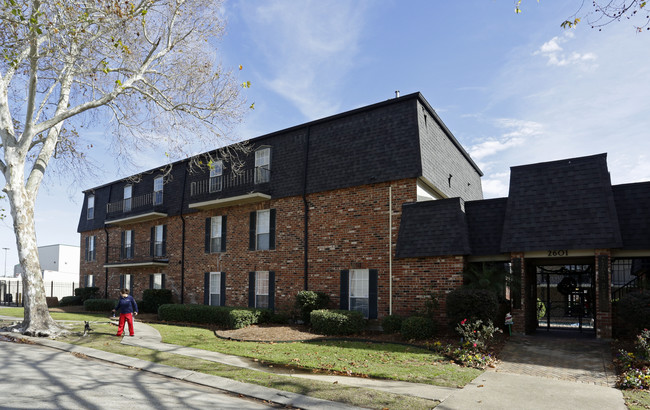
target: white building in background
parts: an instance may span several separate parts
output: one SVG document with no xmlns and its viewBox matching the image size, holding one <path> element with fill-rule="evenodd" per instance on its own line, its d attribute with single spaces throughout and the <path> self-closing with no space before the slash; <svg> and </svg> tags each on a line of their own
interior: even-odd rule
<svg viewBox="0 0 650 410">
<path fill-rule="evenodd" d="M 42 246 L 38 248 L 40 263 L 44 281 L 65 282 L 78 282 L 80 269 L 80 246 L 56 244 L 57 245 Z M 23 274 L 22 266 L 19 264 L 14 266 L 14 277 L 19 277 Z"/>
</svg>

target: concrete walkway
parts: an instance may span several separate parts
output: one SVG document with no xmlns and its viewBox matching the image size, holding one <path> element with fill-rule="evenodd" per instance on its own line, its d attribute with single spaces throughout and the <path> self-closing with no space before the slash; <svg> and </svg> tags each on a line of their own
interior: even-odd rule
<svg viewBox="0 0 650 410">
<path fill-rule="evenodd" d="M 124 337 L 122 343 L 134 346 L 207 360 L 243 368 L 295 377 L 306 378 L 424 398 L 441 402 L 438 409 L 591 409 L 595 408 L 626 409 L 621 392 L 613 388 L 614 376 L 607 343 L 592 339 L 559 339 L 536 336 L 512 336 L 502 352 L 502 361 L 497 368 L 486 371 L 462 389 L 449 388 L 395 381 L 303 373 L 270 367 L 249 359 L 198 349 L 162 343 L 160 334 L 151 326 L 136 322 L 136 337 Z M 184 380 L 191 381 L 255 398 L 300 408 L 352 408 L 345 405 L 286 392 L 238 382 L 228 379 L 187 371 L 140 360 L 45 339 L 31 339 L 38 343 L 69 351 L 79 351 L 89 356 Z"/>
</svg>

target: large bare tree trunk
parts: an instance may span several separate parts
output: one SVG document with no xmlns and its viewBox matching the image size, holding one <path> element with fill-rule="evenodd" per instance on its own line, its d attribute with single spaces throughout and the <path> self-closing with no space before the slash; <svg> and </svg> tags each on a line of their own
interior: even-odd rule
<svg viewBox="0 0 650 410">
<path fill-rule="evenodd" d="M 22 172 L 24 165 L 14 158 L 15 164 L 11 159 L 7 159 L 8 169 L 5 175 L 7 183 L 5 190 L 9 199 L 19 257 L 19 261 L 23 268 L 23 285 L 24 321 L 15 330 L 31 336 L 49 336 L 61 333 L 61 329 L 50 316 L 46 301 L 46 295 L 39 260 L 34 219 L 34 201 L 31 197 L 37 193 L 28 193 L 24 185 L 24 180 Z"/>
</svg>

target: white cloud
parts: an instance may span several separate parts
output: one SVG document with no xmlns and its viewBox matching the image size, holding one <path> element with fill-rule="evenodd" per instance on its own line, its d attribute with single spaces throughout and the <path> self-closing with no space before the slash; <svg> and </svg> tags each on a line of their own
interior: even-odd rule
<svg viewBox="0 0 650 410">
<path fill-rule="evenodd" d="M 492 121 L 493 123 L 501 132 L 500 136 L 490 137 L 470 147 L 469 152 L 472 158 L 479 161 L 511 148 L 521 146 L 526 143 L 527 139 L 541 134 L 542 130 L 542 125 L 532 121 L 525 121 L 509 118 L 503 118 Z M 483 163 L 480 167 L 486 168 L 491 165 L 488 163 Z"/>
<path fill-rule="evenodd" d="M 541 55 L 547 58 L 547 65 L 562 67 L 563 66 L 576 66 L 585 69 L 594 69 L 598 65 L 594 63 L 597 59 L 597 55 L 592 52 L 588 52 L 580 53 L 575 51 L 565 52 L 564 48 L 560 45 L 568 42 L 569 40 L 575 38 L 572 32 L 566 32 L 561 36 L 556 36 L 542 45 L 533 55 Z"/>
<path fill-rule="evenodd" d="M 257 7 L 247 6 L 242 12 L 257 48 L 263 55 L 266 66 L 259 69 L 262 85 L 270 89 L 288 100 L 301 111 L 308 120 L 333 114 L 339 109 L 338 102 L 341 91 L 338 87 L 344 78 L 352 69 L 359 50 L 359 46 L 366 10 L 365 2 L 333 1 L 329 2 L 313 1 L 304 1 L 298 2 L 279 0 L 270 2 L 256 3 Z"/>
</svg>

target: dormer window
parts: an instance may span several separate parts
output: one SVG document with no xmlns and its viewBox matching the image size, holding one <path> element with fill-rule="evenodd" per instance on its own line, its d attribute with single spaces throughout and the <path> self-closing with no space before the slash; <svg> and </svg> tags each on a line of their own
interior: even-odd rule
<svg viewBox="0 0 650 410">
<path fill-rule="evenodd" d="M 255 153 L 255 184 L 266 183 L 270 181 L 270 166 L 271 148 L 269 147 L 258 149 Z"/>
<path fill-rule="evenodd" d="M 90 219 L 94 219 L 94 207 L 95 197 L 94 195 L 90 195 L 88 196 L 87 205 L 87 219 L 92 220 Z"/>
<path fill-rule="evenodd" d="M 212 163 L 212 168 L 210 169 L 209 190 L 210 193 L 222 191 L 222 187 L 223 161 L 219 160 Z"/>
<path fill-rule="evenodd" d="M 156 177 L 154 180 L 154 186 L 153 205 L 162 205 L 163 203 L 163 178 L 161 175 L 160 177 Z"/>
<path fill-rule="evenodd" d="M 132 208 L 132 185 L 126 185 L 124 188 L 123 210 L 125 212 L 130 212 Z"/>
</svg>

